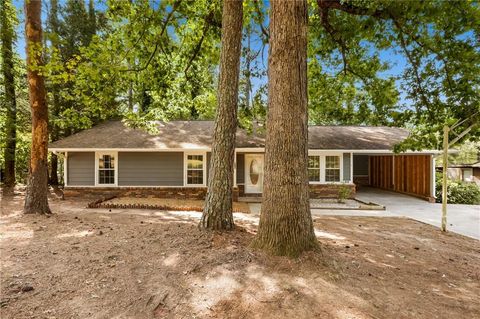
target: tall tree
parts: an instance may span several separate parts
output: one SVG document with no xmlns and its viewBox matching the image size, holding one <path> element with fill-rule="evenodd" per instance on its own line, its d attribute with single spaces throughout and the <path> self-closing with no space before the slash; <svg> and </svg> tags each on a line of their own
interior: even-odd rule
<svg viewBox="0 0 480 319">
<path fill-rule="evenodd" d="M 26 50 L 27 62 L 27 72 L 29 92 L 29 98 L 32 120 L 32 140 L 29 173 L 24 209 L 24 213 L 50 214 L 51 213 L 48 203 L 48 171 L 47 167 L 48 151 L 48 109 L 46 99 L 46 93 L 44 79 L 39 70 L 43 63 L 42 58 L 42 35 L 41 12 L 41 0 L 25 0 L 25 32 L 27 44 Z"/>
<path fill-rule="evenodd" d="M 15 40 L 15 33 L 14 29 L 15 21 L 15 10 L 10 0 L 0 0 L 0 35 L 1 39 L 2 69 L 5 92 L 5 100 L 6 118 L 5 129 L 6 143 L 4 151 L 5 169 L 5 176 L 4 187 L 10 191 L 15 184 L 15 173 L 16 129 L 17 108 L 15 86 L 15 77 L 13 51 L 13 44 Z"/>
<path fill-rule="evenodd" d="M 212 154 L 207 196 L 200 225 L 203 229 L 228 230 L 234 227 L 232 208 L 232 197 L 234 162 L 235 139 L 237 123 L 238 90 L 242 32 L 243 8 L 243 1 L 233 0 L 225 0 L 223 5 L 222 22 L 221 50 L 217 105 L 212 150 Z"/>
<path fill-rule="evenodd" d="M 478 38 L 479 33 L 480 7 L 476 1 L 407 1 L 373 0 L 367 2 L 356 0 L 316 0 L 313 4 L 312 26 L 310 30 L 309 73 L 311 84 L 311 110 L 314 122 L 333 123 L 347 121 L 352 124 L 401 125 L 415 129 L 403 145 L 403 149 L 440 149 L 442 145 L 443 125 L 451 126 L 458 122 L 462 123 L 458 130 L 468 129 L 472 121 L 478 121 L 480 90 L 480 54 Z M 480 138 L 480 124 L 464 135 L 464 140 L 474 140 Z M 399 61 L 405 65 L 401 74 L 393 66 Z M 390 58 L 393 51 L 396 55 L 393 59 L 381 59 L 386 52 Z M 396 76 L 388 75 L 385 71 L 393 71 Z"/>
<path fill-rule="evenodd" d="M 271 2 L 270 21 L 270 47 L 268 67 L 268 109 L 265 154 L 265 169 L 263 198 L 258 233 L 252 245 L 275 255 L 297 256 L 304 251 L 312 249 L 317 246 L 310 209 L 307 169 L 308 151 L 307 71 L 307 1 L 289 1 L 275 0 Z"/>
<path fill-rule="evenodd" d="M 60 41 L 59 37 L 60 23 L 58 16 L 59 6 L 57 0 L 51 0 L 47 23 L 48 33 L 47 37 L 51 45 L 52 52 L 56 53 L 60 52 Z M 50 123 L 49 127 L 51 140 L 56 142 L 60 137 L 60 127 L 57 122 L 57 118 L 60 114 L 61 109 L 60 88 L 58 83 L 50 83 L 50 89 L 52 96 L 51 103 L 52 109 L 51 107 Z M 50 161 L 49 185 L 59 185 L 58 176 L 58 156 L 55 154 L 51 154 Z"/>
</svg>

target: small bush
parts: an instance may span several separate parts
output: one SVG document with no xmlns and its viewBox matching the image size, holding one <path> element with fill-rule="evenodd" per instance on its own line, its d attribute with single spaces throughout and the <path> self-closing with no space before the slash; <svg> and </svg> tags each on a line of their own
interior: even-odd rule
<svg viewBox="0 0 480 319">
<path fill-rule="evenodd" d="M 447 180 L 447 195 L 448 203 L 453 204 L 469 204 L 473 205 L 480 204 L 480 187 L 473 183 L 467 183 L 460 181 L 453 181 Z M 442 175 L 439 173 L 437 173 L 436 178 L 436 201 L 441 204 L 442 201 Z"/>
<path fill-rule="evenodd" d="M 341 185 L 339 188 L 338 193 L 338 202 L 341 203 L 345 203 L 345 200 L 349 198 L 351 194 L 351 189 L 345 185 Z"/>
</svg>

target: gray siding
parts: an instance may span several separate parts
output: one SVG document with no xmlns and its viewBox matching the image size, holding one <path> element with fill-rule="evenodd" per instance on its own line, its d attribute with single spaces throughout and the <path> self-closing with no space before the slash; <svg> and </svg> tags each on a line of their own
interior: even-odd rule
<svg viewBox="0 0 480 319">
<path fill-rule="evenodd" d="M 68 152 L 67 161 L 67 186 L 95 186 L 95 152 Z"/>
<path fill-rule="evenodd" d="M 369 156 L 367 155 L 354 155 L 353 158 L 353 175 L 356 176 L 368 176 L 369 174 Z"/>
<path fill-rule="evenodd" d="M 184 176 L 183 152 L 119 152 L 118 167 L 118 186 L 183 186 Z"/>
<path fill-rule="evenodd" d="M 245 182 L 245 174 L 244 170 L 245 166 L 245 157 L 243 153 L 239 153 L 241 154 L 237 154 L 236 163 L 237 161 L 237 184 L 244 184 Z"/>
<path fill-rule="evenodd" d="M 343 153 L 343 180 L 346 182 L 350 181 L 351 177 L 350 175 L 351 173 L 351 166 L 350 153 Z"/>
</svg>

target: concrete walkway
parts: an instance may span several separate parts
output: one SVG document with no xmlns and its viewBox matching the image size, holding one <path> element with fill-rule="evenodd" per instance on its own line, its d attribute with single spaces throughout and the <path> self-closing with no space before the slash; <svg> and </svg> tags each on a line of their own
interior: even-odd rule
<svg viewBox="0 0 480 319">
<path fill-rule="evenodd" d="M 318 209 L 311 209 L 312 217 L 328 215 L 390 217 L 398 216 L 411 218 L 440 228 L 441 218 L 441 204 L 431 203 L 414 197 L 373 188 L 362 188 L 357 194 L 357 198 L 365 202 L 371 202 L 385 206 L 387 210 L 380 210 L 376 211 L 370 210 L 340 210 Z M 480 205 L 459 205 L 449 204 L 447 212 L 447 230 L 480 240 Z M 261 204 L 257 203 L 248 203 L 253 214 L 259 214 Z"/>
</svg>

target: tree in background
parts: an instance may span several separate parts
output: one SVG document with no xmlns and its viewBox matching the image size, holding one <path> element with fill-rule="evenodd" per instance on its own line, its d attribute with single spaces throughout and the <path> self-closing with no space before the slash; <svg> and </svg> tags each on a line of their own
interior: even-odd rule
<svg viewBox="0 0 480 319">
<path fill-rule="evenodd" d="M 44 69 L 46 76 L 46 83 L 49 94 L 48 98 L 51 105 L 49 126 L 51 142 L 68 136 L 83 128 L 90 126 L 105 118 L 95 113 L 89 113 L 85 104 L 78 96 L 75 87 L 75 67 L 82 58 L 82 49 L 88 46 L 97 32 L 97 14 L 93 1 L 89 1 L 88 12 L 84 0 L 68 0 L 63 7 L 56 0 L 52 0 L 49 7 L 46 26 L 45 39 L 49 46 L 46 50 L 48 60 Z M 58 159 L 56 154 L 52 154 L 50 158 L 50 165 L 49 184 L 58 186 Z M 84 113 L 84 118 L 78 115 Z"/>
<path fill-rule="evenodd" d="M 49 124 L 50 138 L 52 142 L 58 140 L 60 137 L 60 127 L 58 123 L 58 118 L 62 109 L 60 95 L 61 86 L 53 81 L 47 81 L 47 88 L 50 94 L 50 106 Z M 51 0 L 47 21 L 47 31 L 45 36 L 50 44 L 52 53 L 60 52 L 60 39 L 59 37 L 60 23 L 58 15 L 59 7 L 57 0 Z M 57 154 L 51 154 L 50 158 L 49 181 L 49 185 L 59 185 L 58 176 L 58 158 Z"/>
<path fill-rule="evenodd" d="M 423 148 L 438 149 L 442 147 L 443 126 L 461 122 L 460 130 L 469 128 L 473 121 L 479 122 L 480 98 L 480 52 L 478 43 L 480 7 L 469 1 L 402 1 L 376 0 L 367 2 L 356 0 L 316 0 L 312 8 L 309 51 L 310 109 L 314 121 L 327 124 L 362 124 L 403 126 L 413 130 L 413 135 L 398 149 L 418 149 Z M 385 61 L 381 54 L 401 56 L 405 64 L 397 75 L 390 75 L 391 71 L 399 61 Z M 480 138 L 480 126 L 475 126 L 464 139 Z"/>
<path fill-rule="evenodd" d="M 266 66 L 263 60 L 263 56 L 268 40 L 262 32 L 266 32 L 263 26 L 264 20 L 263 13 L 264 7 L 260 7 L 258 1 L 248 1 L 244 3 L 244 12 L 243 43 L 240 68 L 239 97 L 238 120 L 240 126 L 250 132 L 260 128 L 253 125 L 259 123 L 264 124 L 266 113 L 266 83 L 261 83 L 262 79 L 266 77 Z M 258 87 L 253 87 L 256 81 Z"/>
<path fill-rule="evenodd" d="M 42 36 L 41 13 L 41 0 L 36 1 L 28 0 L 25 3 L 25 31 L 27 46 L 27 70 L 29 93 L 32 121 L 32 140 L 29 173 L 24 209 L 24 213 L 50 214 L 51 213 L 48 203 L 48 168 L 47 164 L 48 156 L 48 111 L 45 86 L 43 75 L 40 74 L 39 67 L 42 66 Z"/>
<path fill-rule="evenodd" d="M 308 150 L 307 69 L 307 1 L 287 1 L 275 0 L 271 2 L 270 19 L 270 39 L 268 91 L 268 107 L 265 152 L 265 168 L 263 198 L 258 233 L 253 243 L 254 247 L 259 248 L 276 255 L 296 256 L 317 246 L 310 210 L 307 168 Z"/>
<path fill-rule="evenodd" d="M 0 28 L 1 50 L 3 85 L 5 89 L 4 105 L 0 107 L 5 110 L 5 135 L 4 158 L 5 167 L 4 174 L 4 190 L 12 190 L 16 182 L 15 170 L 17 135 L 17 107 L 15 81 L 15 69 L 13 47 L 16 38 L 15 27 L 17 23 L 15 10 L 10 0 L 0 0 Z"/>
<path fill-rule="evenodd" d="M 223 4 L 220 70 L 218 86 L 218 93 L 216 115 L 213 136 L 212 154 L 208 184 L 208 190 L 200 225 L 204 229 L 229 230 L 234 228 L 232 195 L 234 163 L 235 139 L 237 122 L 239 71 L 241 51 L 243 8 L 242 0 L 225 0 Z"/>
<path fill-rule="evenodd" d="M 218 45 L 220 38 L 221 14 L 219 1 L 202 1 L 189 2 L 178 0 L 167 0 L 155 5 L 148 1 L 111 1 L 105 13 L 108 32 L 100 32 L 86 49 L 82 49 L 82 60 L 75 65 L 75 91 L 90 112 L 103 114 L 110 109 L 116 109 L 131 125 L 146 125 L 152 120 L 191 119 L 213 119 L 215 112 L 216 99 L 215 92 L 215 81 L 219 57 Z"/>
</svg>

